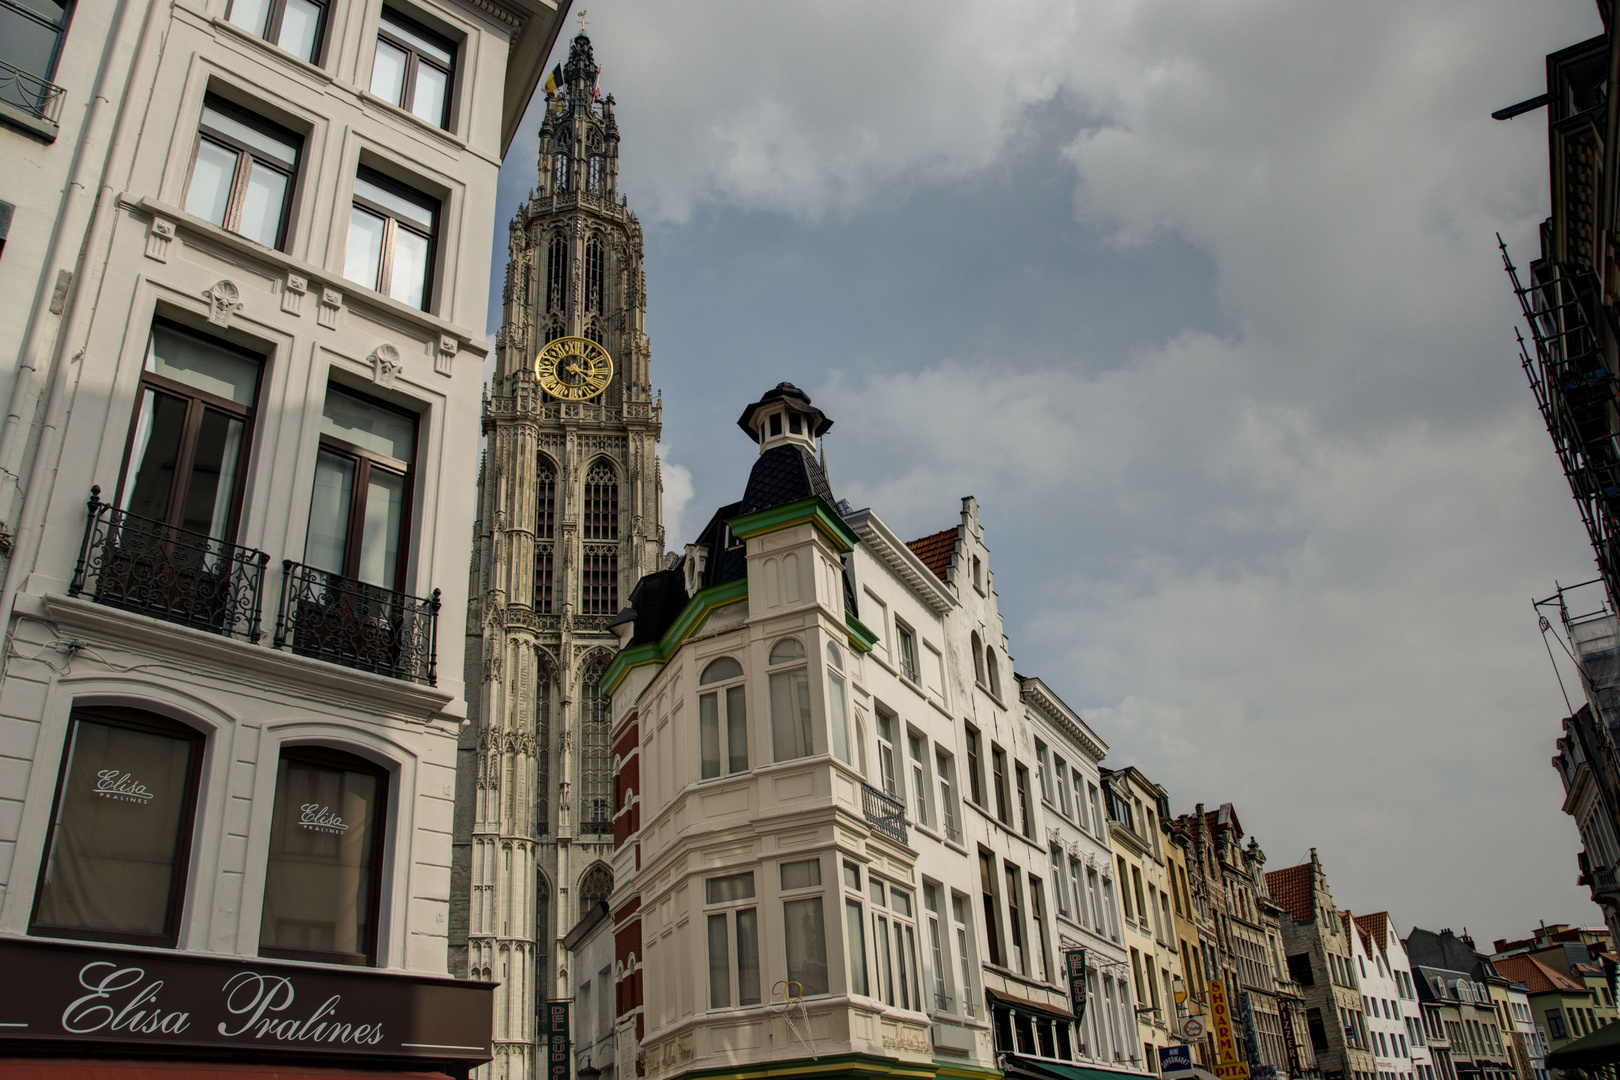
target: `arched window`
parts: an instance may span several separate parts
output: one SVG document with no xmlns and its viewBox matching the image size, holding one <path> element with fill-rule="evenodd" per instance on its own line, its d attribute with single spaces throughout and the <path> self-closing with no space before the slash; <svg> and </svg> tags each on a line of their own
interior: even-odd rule
<svg viewBox="0 0 1620 1080">
<path fill-rule="evenodd" d="M 582 614 L 614 615 L 619 610 L 619 493 L 616 475 L 611 465 L 599 460 L 588 469 L 583 490 L 581 604 Z"/>
<path fill-rule="evenodd" d="M 542 655 L 537 658 L 535 743 L 535 760 L 536 776 L 535 789 L 537 796 L 536 812 L 539 835 L 550 835 L 549 770 L 550 751 L 549 724 L 551 712 L 552 678 L 546 658 Z"/>
<path fill-rule="evenodd" d="M 811 705 L 804 647 L 797 638 L 784 638 L 773 647 L 769 659 L 770 667 L 769 682 L 774 760 L 780 762 L 810 756 L 814 751 Z"/>
<path fill-rule="evenodd" d="M 993 647 L 985 646 L 985 666 L 988 673 L 988 683 L 990 692 L 997 698 L 1001 698 L 1001 686 L 999 678 L 999 665 Z"/>
<path fill-rule="evenodd" d="M 828 641 L 826 650 L 829 667 L 827 674 L 828 689 L 827 706 L 831 745 L 834 754 L 847 764 L 852 764 L 847 713 L 847 702 L 844 679 L 841 673 L 843 666 L 841 650 L 835 642 Z"/>
<path fill-rule="evenodd" d="M 549 246 L 548 255 L 546 297 L 546 307 L 548 312 L 562 312 L 566 306 L 568 250 L 567 240 L 560 233 L 553 236 Z"/>
<path fill-rule="evenodd" d="M 554 190 L 558 193 L 563 193 L 568 191 L 570 187 L 571 155 L 566 147 L 559 145 L 554 157 L 554 172 L 553 176 Z"/>
<path fill-rule="evenodd" d="M 545 341 L 548 342 L 564 336 L 564 328 L 560 321 L 553 320 L 547 327 L 545 334 Z"/>
<path fill-rule="evenodd" d="M 606 346 L 605 334 L 601 322 L 595 319 L 591 319 L 588 325 L 584 336 L 600 345 Z"/>
<path fill-rule="evenodd" d="M 535 908 L 534 953 L 534 971 L 536 975 L 536 987 L 539 997 L 549 996 L 552 985 L 553 968 L 548 959 L 557 932 L 551 912 L 552 894 L 551 882 L 542 870 L 537 875 L 537 884 Z M 485 968 L 484 981 L 491 981 L 492 977 Z"/>
<path fill-rule="evenodd" d="M 749 766 L 747 729 L 746 686 L 743 681 L 744 671 L 740 663 L 732 657 L 720 657 L 706 666 L 699 679 L 700 686 L 715 686 L 713 690 L 699 695 L 700 778 L 707 779 L 746 771 Z"/>
<path fill-rule="evenodd" d="M 986 685 L 986 673 L 984 665 L 984 654 L 982 648 L 981 639 L 976 631 L 971 634 L 970 641 L 973 658 L 976 682 L 981 686 Z"/>
<path fill-rule="evenodd" d="M 602 692 L 598 682 L 606 661 L 600 656 L 586 666 L 582 677 L 580 701 L 581 735 L 581 819 L 578 833 L 583 834 L 611 834 L 613 829 L 611 805 L 610 702 Z"/>
<path fill-rule="evenodd" d="M 594 153 L 589 157 L 588 170 L 588 190 L 594 193 L 601 194 L 605 192 L 605 184 L 606 174 L 604 157 L 599 153 Z"/>
<path fill-rule="evenodd" d="M 536 488 L 534 611 L 538 614 L 551 614 L 554 610 L 554 581 L 556 498 L 556 473 L 551 463 L 542 457 L 537 471 Z"/>
<path fill-rule="evenodd" d="M 605 278 L 604 246 L 599 236 L 592 236 L 587 242 L 586 248 L 585 283 L 585 309 L 587 313 L 601 315 L 603 310 L 603 297 Z"/>
<path fill-rule="evenodd" d="M 579 914 L 582 919 L 598 904 L 607 901 L 613 891 L 613 876 L 606 864 L 596 863 L 583 874 L 578 887 L 579 897 Z"/>
</svg>

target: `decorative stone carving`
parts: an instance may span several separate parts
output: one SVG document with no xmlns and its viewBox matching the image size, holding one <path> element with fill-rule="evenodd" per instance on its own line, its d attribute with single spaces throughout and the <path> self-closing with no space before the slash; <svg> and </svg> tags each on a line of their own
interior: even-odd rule
<svg viewBox="0 0 1620 1080">
<path fill-rule="evenodd" d="M 281 300 L 281 311 L 296 316 L 301 316 L 301 306 L 308 289 L 307 279 L 302 275 L 292 272 L 288 272 L 283 286 Z"/>
<path fill-rule="evenodd" d="M 154 217 L 148 227 L 145 256 L 159 262 L 166 262 L 169 245 L 175 236 L 175 226 L 173 222 L 161 217 Z"/>
<path fill-rule="evenodd" d="M 233 315 L 242 307 L 239 288 L 235 283 L 227 279 L 221 279 L 202 294 L 209 302 L 209 321 L 221 327 L 229 327 Z"/>
<path fill-rule="evenodd" d="M 328 287 L 323 287 L 317 317 L 319 326 L 329 329 L 336 329 L 338 314 L 343 304 L 343 294 L 338 290 Z"/>
<path fill-rule="evenodd" d="M 453 361 L 459 349 L 459 343 L 453 335 L 441 335 L 435 357 L 435 369 L 438 374 L 448 376 L 452 375 L 452 367 Z"/>
<path fill-rule="evenodd" d="M 402 365 L 400 353 L 396 346 L 384 343 L 376 347 L 368 357 L 373 369 L 372 374 L 373 380 L 378 386 L 389 387 L 394 385 Z"/>
</svg>

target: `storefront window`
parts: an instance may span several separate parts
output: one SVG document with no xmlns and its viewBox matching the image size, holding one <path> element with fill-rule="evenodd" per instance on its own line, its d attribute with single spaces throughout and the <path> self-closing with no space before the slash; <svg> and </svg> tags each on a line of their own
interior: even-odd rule
<svg viewBox="0 0 1620 1080">
<path fill-rule="evenodd" d="M 353 964 L 374 964 L 387 776 L 378 766 L 346 754 L 311 747 L 285 750 L 279 766 L 261 925 L 260 955 Z"/>
<path fill-rule="evenodd" d="M 32 934 L 170 946 L 176 944 L 190 848 L 202 746 L 202 734 L 172 722 L 130 710 L 76 711 L 71 721 L 45 859 L 36 896 Z"/>
</svg>

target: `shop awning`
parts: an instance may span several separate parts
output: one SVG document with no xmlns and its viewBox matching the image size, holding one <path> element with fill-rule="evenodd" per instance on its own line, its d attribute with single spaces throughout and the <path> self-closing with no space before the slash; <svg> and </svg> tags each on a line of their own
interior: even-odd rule
<svg viewBox="0 0 1620 1080">
<path fill-rule="evenodd" d="M 1610 1024 L 1549 1054 L 1545 1063 L 1548 1068 L 1562 1069 L 1579 1068 L 1593 1068 L 1620 1063 L 1620 1024 Z"/>
<path fill-rule="evenodd" d="M 1047 1077 L 1051 1080 L 1134 1080 L 1150 1075 L 1145 1073 L 1104 1069 L 1095 1067 L 1057 1062 L 1020 1055 L 1007 1055 L 1009 1061 L 1015 1062 L 1027 1072 Z"/>
<path fill-rule="evenodd" d="M 343 1069 L 318 1066 L 283 1066 L 184 1061 L 111 1061 L 61 1058 L 0 1058 L 0 1080 L 451 1080 L 446 1073 L 420 1070 L 402 1071 Z"/>
<path fill-rule="evenodd" d="M 994 990 L 986 989 L 986 994 L 992 1004 L 999 1004 L 1018 1011 L 1046 1016 L 1055 1020 L 1072 1022 L 1076 1019 L 1072 1012 L 1056 1006 L 1018 997 Z"/>
</svg>

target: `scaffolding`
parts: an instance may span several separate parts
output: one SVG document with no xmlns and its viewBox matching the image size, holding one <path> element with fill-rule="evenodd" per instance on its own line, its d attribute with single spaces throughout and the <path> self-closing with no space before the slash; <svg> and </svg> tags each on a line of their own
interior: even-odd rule
<svg viewBox="0 0 1620 1080">
<path fill-rule="evenodd" d="M 1620 416 L 1616 400 L 1616 379 L 1585 297 L 1595 291 L 1595 283 L 1581 280 L 1549 258 L 1531 267 L 1529 284 L 1522 282 L 1503 241 L 1497 236 L 1503 262 L 1532 334 L 1534 354 L 1517 330 L 1521 361 L 1593 546 L 1610 610 L 1620 610 Z M 1606 339 L 1616 340 L 1615 327 L 1604 325 Z M 1610 317 L 1606 309 L 1598 306 L 1604 320 Z"/>
</svg>

